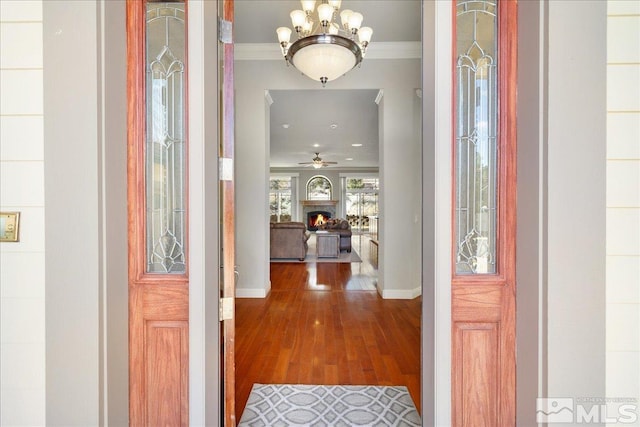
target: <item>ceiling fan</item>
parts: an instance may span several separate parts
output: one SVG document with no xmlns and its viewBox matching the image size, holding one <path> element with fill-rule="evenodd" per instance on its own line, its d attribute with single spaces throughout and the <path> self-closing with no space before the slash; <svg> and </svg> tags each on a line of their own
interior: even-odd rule
<svg viewBox="0 0 640 427">
<path fill-rule="evenodd" d="M 311 162 L 303 162 L 299 163 L 300 165 L 311 166 L 314 168 L 319 169 L 317 168 L 327 167 L 328 165 L 337 164 L 337 162 L 330 162 L 324 161 L 319 157 L 319 153 L 316 152 L 314 157 Z"/>
</svg>

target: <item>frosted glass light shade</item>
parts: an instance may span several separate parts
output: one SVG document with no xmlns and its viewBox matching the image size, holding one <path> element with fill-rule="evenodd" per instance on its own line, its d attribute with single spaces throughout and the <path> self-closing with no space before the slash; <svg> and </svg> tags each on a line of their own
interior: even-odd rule
<svg viewBox="0 0 640 427">
<path fill-rule="evenodd" d="M 325 21 L 329 22 L 330 20 L 331 22 L 331 18 L 333 15 L 333 8 L 326 3 L 324 3 L 319 6 L 318 7 L 318 17 L 320 20 L 320 22 Z"/>
<path fill-rule="evenodd" d="M 353 12 L 349 17 L 349 27 L 352 29 L 359 29 L 363 20 L 363 15 L 359 13 L 355 12 Z"/>
<path fill-rule="evenodd" d="M 360 48 L 353 42 L 343 37 L 337 36 L 325 35 L 323 36 L 314 36 L 299 40 L 292 45 L 287 56 L 292 64 L 305 75 L 314 80 L 319 81 L 326 79 L 326 81 L 332 81 L 345 74 L 357 65 L 362 59 Z"/>
<path fill-rule="evenodd" d="M 275 31 L 277 31 L 278 39 L 280 43 L 284 42 L 288 43 L 290 39 L 291 32 L 292 32 L 290 28 L 286 27 L 280 27 Z"/>
<path fill-rule="evenodd" d="M 371 40 L 372 35 L 373 31 L 370 27 L 363 27 L 359 29 L 358 34 L 359 39 L 360 43 L 369 43 Z"/>
<path fill-rule="evenodd" d="M 330 5 L 325 3 L 318 6 L 318 13 L 319 19 L 322 23 L 322 21 L 326 21 L 330 22 L 332 18 L 333 13 L 333 9 Z"/>
<path fill-rule="evenodd" d="M 335 9 L 339 9 L 341 4 L 341 0 L 329 0 L 328 3 L 331 7 Z"/>
<path fill-rule="evenodd" d="M 306 17 L 305 13 L 301 10 L 295 10 L 290 13 L 291 21 L 292 19 L 292 24 L 294 27 L 302 27 L 305 22 L 306 18 Z"/>
<path fill-rule="evenodd" d="M 349 18 L 353 11 L 348 9 L 344 9 L 340 14 L 341 22 L 343 26 L 343 27 L 347 26 L 349 22 Z"/>
<path fill-rule="evenodd" d="M 316 0 L 301 0 L 302 7 L 305 12 L 311 13 L 314 11 L 315 7 Z"/>
</svg>

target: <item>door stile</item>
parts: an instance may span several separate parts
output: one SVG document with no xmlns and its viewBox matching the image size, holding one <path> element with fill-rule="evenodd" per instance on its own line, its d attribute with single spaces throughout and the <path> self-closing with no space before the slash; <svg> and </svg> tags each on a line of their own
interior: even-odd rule
<svg viewBox="0 0 640 427">
<path fill-rule="evenodd" d="M 235 281 L 236 276 L 235 265 L 235 192 L 234 171 L 235 118 L 234 91 L 234 44 L 228 38 L 231 34 L 223 34 L 221 45 L 222 54 L 221 91 L 221 108 L 222 112 L 221 141 L 219 149 L 220 165 L 220 182 L 222 230 L 222 289 L 221 316 L 223 337 L 224 403 L 224 426 L 236 426 L 235 401 Z M 234 0 L 223 0 L 222 5 L 223 33 L 225 28 L 230 30 L 234 23 Z"/>
<path fill-rule="evenodd" d="M 502 306 L 502 320 L 505 326 L 504 333 L 501 337 L 502 358 L 505 368 L 501 373 L 500 383 L 502 392 L 499 398 L 500 404 L 499 411 L 503 425 L 516 425 L 516 251 L 517 185 L 517 118 L 516 114 L 517 102 L 517 0 L 502 1 L 499 19 L 499 26 L 501 30 L 499 41 L 499 55 L 505 59 L 501 70 L 505 77 L 500 79 L 500 141 L 499 146 L 502 151 L 501 179 L 504 184 L 504 201 L 500 206 L 505 235 L 500 240 L 503 246 L 501 251 L 505 268 L 505 279 Z"/>
</svg>

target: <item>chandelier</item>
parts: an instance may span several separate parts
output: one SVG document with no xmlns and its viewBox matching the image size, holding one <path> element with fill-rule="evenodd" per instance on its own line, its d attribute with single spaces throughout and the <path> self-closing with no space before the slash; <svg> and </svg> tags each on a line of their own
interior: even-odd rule
<svg viewBox="0 0 640 427">
<path fill-rule="evenodd" d="M 316 0 L 301 0 L 302 10 L 295 10 L 290 13 L 291 20 L 298 37 L 296 41 L 289 43 L 292 31 L 289 27 L 280 27 L 276 30 L 283 55 L 286 61 L 311 79 L 322 82 L 323 87 L 329 81 L 334 80 L 343 75 L 361 63 L 371 39 L 373 30 L 369 27 L 361 27 L 363 15 L 348 9 L 340 11 L 341 0 L 322 0 L 317 9 L 317 17 L 313 16 Z M 336 22 L 339 15 L 341 26 Z"/>
</svg>

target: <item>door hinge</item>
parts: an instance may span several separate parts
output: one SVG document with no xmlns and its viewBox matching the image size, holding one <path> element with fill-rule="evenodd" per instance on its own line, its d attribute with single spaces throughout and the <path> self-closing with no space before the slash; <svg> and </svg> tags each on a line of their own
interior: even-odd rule
<svg viewBox="0 0 640 427">
<path fill-rule="evenodd" d="M 219 310 L 219 321 L 229 320 L 233 319 L 234 313 L 234 298 L 230 297 L 224 297 L 220 299 Z"/>
<path fill-rule="evenodd" d="M 233 43 L 233 25 L 232 21 L 225 20 L 219 16 L 218 21 L 218 37 L 219 41 L 225 44 L 229 44 Z"/>
<path fill-rule="evenodd" d="M 233 158 L 219 158 L 219 181 L 233 181 Z"/>
</svg>

